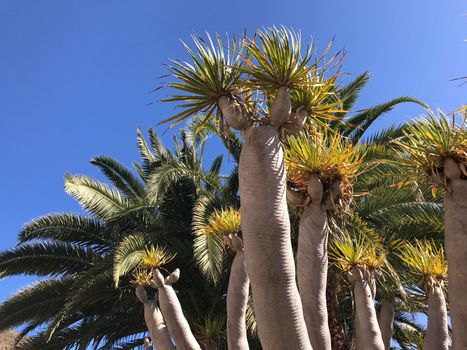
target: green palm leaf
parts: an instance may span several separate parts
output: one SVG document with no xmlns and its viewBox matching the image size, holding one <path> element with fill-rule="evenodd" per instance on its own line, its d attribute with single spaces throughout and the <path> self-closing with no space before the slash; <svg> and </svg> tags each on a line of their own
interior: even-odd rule
<svg viewBox="0 0 467 350">
<path fill-rule="evenodd" d="M 114 261 L 113 275 L 115 286 L 118 286 L 119 282 L 121 276 L 125 275 L 140 265 L 142 261 L 143 256 L 148 246 L 147 238 L 142 235 L 132 235 L 127 237 L 117 246 L 115 254 Z"/>
<path fill-rule="evenodd" d="M 92 248 L 78 246 L 60 242 L 44 242 L 40 243 L 28 243 L 20 245 L 13 249 L 5 251 L 0 253 L 0 278 L 21 274 L 26 275 L 52 276 L 67 275 L 71 275 L 82 271 L 92 266 L 99 256 Z"/>
<path fill-rule="evenodd" d="M 53 240 L 84 245 L 90 245 L 102 247 L 108 246 L 111 242 L 104 226 L 101 222 L 92 218 L 70 214 L 50 214 L 36 219 L 25 225 L 19 235 L 19 242 L 23 243 L 27 241 L 38 239 L 49 240 Z"/>
<path fill-rule="evenodd" d="M 5 329 L 19 326 L 28 322 L 32 322 L 40 324 L 47 321 L 55 316 L 65 302 L 66 294 L 73 282 L 72 279 L 64 278 L 60 280 L 52 279 L 37 282 L 21 290 L 9 298 L 0 305 L 0 329 Z"/>
<path fill-rule="evenodd" d="M 415 103 L 425 108 L 428 107 L 424 103 L 417 99 L 407 96 L 403 96 L 401 97 L 395 98 L 385 103 L 380 104 L 365 110 L 354 115 L 344 120 L 348 126 L 342 132 L 343 136 L 348 136 L 355 142 L 357 142 L 371 125 L 377 119 L 384 114 L 389 112 L 396 106 L 401 103 Z"/>
<path fill-rule="evenodd" d="M 107 220 L 115 216 L 124 209 L 129 206 L 129 201 L 116 190 L 103 183 L 86 176 L 75 176 L 68 174 L 65 177 L 65 191 L 76 199 L 81 205 L 85 209 L 100 219 Z"/>
<path fill-rule="evenodd" d="M 110 157 L 100 156 L 93 159 L 91 163 L 99 168 L 110 181 L 123 193 L 128 197 L 133 200 L 138 199 L 144 196 L 145 190 L 144 185 L 135 177 L 131 171 L 130 171 L 120 163 Z"/>
</svg>

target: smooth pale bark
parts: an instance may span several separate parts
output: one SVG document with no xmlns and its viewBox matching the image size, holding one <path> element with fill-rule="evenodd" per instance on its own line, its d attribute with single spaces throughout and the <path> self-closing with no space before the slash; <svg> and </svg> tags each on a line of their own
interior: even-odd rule
<svg viewBox="0 0 467 350">
<path fill-rule="evenodd" d="M 278 131 L 273 126 L 260 126 L 252 129 L 249 135 L 244 141 L 240 159 L 239 171 L 241 206 L 241 223 L 244 243 L 246 266 L 251 283 L 254 309 L 257 320 L 259 337 L 264 350 L 291 349 L 297 350 L 312 349 L 308 336 L 303 315 L 301 302 L 295 279 L 295 266 L 290 237 L 290 223 L 286 199 L 286 177 L 283 153 L 280 143 Z"/>
<path fill-rule="evenodd" d="M 394 314 L 394 308 L 393 304 L 389 301 L 385 300 L 382 305 L 378 321 L 382 337 L 384 345 L 386 350 L 390 350 L 390 345 L 393 332 Z"/>
<path fill-rule="evenodd" d="M 451 159 L 445 160 L 445 174 L 449 181 L 450 193 L 445 194 L 444 203 L 444 221 L 445 241 L 448 264 L 448 290 L 452 327 L 453 349 L 456 350 L 467 349 L 467 270 L 466 266 L 467 258 L 467 180 L 461 179 L 461 173 L 457 164 Z"/>
<path fill-rule="evenodd" d="M 227 341 L 229 350 L 248 350 L 249 348 L 247 337 L 246 320 L 246 313 L 248 301 L 249 289 L 249 279 L 247 273 L 245 264 L 243 244 L 240 238 L 236 236 L 231 236 L 232 246 L 236 253 L 231 268 L 227 293 Z"/>
<path fill-rule="evenodd" d="M 290 93 L 289 88 L 285 87 L 280 87 L 277 91 L 275 99 L 271 106 L 270 111 L 270 121 L 273 126 L 277 128 L 281 127 L 285 123 L 289 120 L 291 113 L 291 109 L 292 109 Z"/>
<path fill-rule="evenodd" d="M 328 320 L 326 293 L 328 261 L 327 248 L 328 235 L 327 214 L 321 203 L 323 192 L 323 186 L 316 175 L 311 181 L 318 189 L 314 188 L 311 192 L 315 194 L 310 205 L 305 208 L 300 220 L 297 257 L 297 271 L 298 283 L 303 309 L 304 316 L 311 344 L 314 349 L 327 350 L 331 350 L 331 341 Z"/>
<path fill-rule="evenodd" d="M 172 286 L 179 278 L 179 270 L 177 269 L 164 279 L 161 273 L 157 269 L 153 271 L 153 279 L 152 284 L 158 290 L 159 302 L 160 307 L 170 333 L 175 343 L 177 350 L 202 350 L 192 333 L 188 323 L 184 315 L 178 298 Z"/>
<path fill-rule="evenodd" d="M 171 350 L 175 349 L 171 340 L 168 330 L 166 326 L 161 312 L 155 300 L 149 300 L 143 286 L 138 286 L 136 289 L 136 294 L 139 301 L 143 303 L 144 309 L 144 319 L 152 340 L 158 350 Z M 145 339 L 145 345 L 150 347 L 148 349 L 152 348 L 148 340 L 147 343 Z"/>
<path fill-rule="evenodd" d="M 250 114 L 246 111 L 245 107 L 240 104 L 232 98 L 225 96 L 221 96 L 218 101 L 218 104 L 226 121 L 229 126 L 237 130 L 241 130 L 246 128 L 252 125 L 253 120 Z"/>
<path fill-rule="evenodd" d="M 282 130 L 285 136 L 294 135 L 296 135 L 303 131 L 304 125 L 308 116 L 308 112 L 306 110 L 302 109 L 302 110 L 296 112 L 292 114 L 288 121 L 283 125 Z"/>
<path fill-rule="evenodd" d="M 378 323 L 370 284 L 365 276 L 365 272 L 359 267 L 353 267 L 351 271 L 350 278 L 354 286 L 354 298 L 356 318 L 356 331 L 357 349 L 374 350 L 384 350 L 385 348 Z"/>
<path fill-rule="evenodd" d="M 448 321 L 446 303 L 442 287 L 434 284 L 435 285 L 430 286 L 427 296 L 428 300 L 428 319 L 426 335 L 424 341 L 424 350 L 448 350 L 449 345 Z"/>
</svg>

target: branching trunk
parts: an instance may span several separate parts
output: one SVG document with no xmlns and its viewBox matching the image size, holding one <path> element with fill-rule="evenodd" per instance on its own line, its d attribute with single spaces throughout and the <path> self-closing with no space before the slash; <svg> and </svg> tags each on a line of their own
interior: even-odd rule
<svg viewBox="0 0 467 350">
<path fill-rule="evenodd" d="M 427 294 L 428 302 L 428 319 L 427 330 L 424 342 L 424 350 L 447 350 L 449 346 L 448 321 L 445 297 L 441 286 L 433 284 L 429 289 Z"/>
<path fill-rule="evenodd" d="M 241 206 L 241 220 L 247 270 L 251 281 L 254 309 L 257 320 L 259 337 L 264 350 L 280 349 L 310 350 L 311 346 L 306 328 L 295 278 L 295 267 L 290 235 L 290 224 L 286 200 L 286 177 L 283 153 L 280 143 L 277 129 L 270 126 L 252 128 L 250 135 L 245 140 L 241 155 L 239 168 Z"/>
<path fill-rule="evenodd" d="M 248 350 L 249 348 L 247 337 L 246 322 L 246 313 L 248 301 L 249 289 L 249 281 L 246 269 L 242 241 L 238 236 L 232 236 L 232 246 L 236 253 L 231 267 L 227 295 L 227 338 L 229 350 Z"/>
<path fill-rule="evenodd" d="M 371 287 L 367 278 L 365 278 L 365 273 L 360 267 L 353 267 L 351 273 L 351 279 L 354 285 L 354 292 L 356 319 L 356 331 L 357 349 L 374 350 L 383 350 L 385 349 L 378 323 L 372 295 Z"/>
<path fill-rule="evenodd" d="M 386 350 L 390 350 L 390 345 L 393 332 L 394 314 L 394 308 L 393 304 L 389 301 L 385 300 L 382 305 L 378 321 L 384 345 Z"/>
<path fill-rule="evenodd" d="M 448 287 L 452 326 L 453 348 L 455 350 L 467 349 L 467 300 L 466 296 L 467 280 L 467 269 L 465 268 L 467 259 L 467 180 L 461 179 L 461 173 L 458 164 L 451 159 L 445 160 L 445 173 L 449 181 L 450 193 L 445 194 L 444 205 L 445 243 L 448 262 Z"/>
<path fill-rule="evenodd" d="M 309 206 L 305 208 L 300 220 L 297 259 L 297 267 L 298 283 L 303 310 L 309 337 L 313 348 L 323 350 L 331 350 L 331 341 L 328 323 L 328 319 L 326 297 L 326 292 L 328 261 L 327 250 L 328 233 L 327 216 L 325 209 L 321 206 L 322 192 L 323 192 L 321 182 L 316 185 L 321 188 L 321 195 L 318 195 L 319 198 L 312 198 L 312 202 Z"/>
<path fill-rule="evenodd" d="M 170 338 L 170 336 L 166 326 L 161 312 L 155 300 L 149 300 L 143 286 L 138 286 L 136 289 L 136 294 L 139 300 L 143 303 L 144 307 L 144 319 L 152 340 L 158 350 L 171 350 L 175 349 Z M 150 344 L 145 344 L 151 348 Z"/>
<path fill-rule="evenodd" d="M 170 275 L 164 279 L 159 270 L 153 270 L 153 286 L 158 289 L 159 303 L 170 334 L 175 342 L 177 350 L 202 350 L 192 333 L 188 323 L 184 315 L 178 298 L 172 286 L 179 278 L 179 270 L 177 269 Z"/>
</svg>

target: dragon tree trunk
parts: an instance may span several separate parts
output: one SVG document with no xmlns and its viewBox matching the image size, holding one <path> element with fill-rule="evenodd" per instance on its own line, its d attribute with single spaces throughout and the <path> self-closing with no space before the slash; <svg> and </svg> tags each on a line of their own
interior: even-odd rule
<svg viewBox="0 0 467 350">
<path fill-rule="evenodd" d="M 271 126 L 260 126 L 252 129 L 243 146 L 241 154 L 239 168 L 241 207 L 241 220 L 247 270 L 251 281 L 254 309 L 257 320 L 259 336 L 264 349 L 311 349 L 303 315 L 301 302 L 295 279 L 295 267 L 290 236 L 290 224 L 286 200 L 286 177 L 283 152 L 280 144 L 278 130 Z"/>
<path fill-rule="evenodd" d="M 444 202 L 444 221 L 445 241 L 448 264 L 448 288 L 452 327 L 453 349 L 456 350 L 467 349 L 467 300 L 466 296 L 467 280 L 467 270 L 466 266 L 467 258 L 467 180 L 461 178 L 462 174 L 458 164 L 450 158 L 445 160 L 444 168 L 444 172 L 448 180 L 448 184 L 450 191 L 445 195 Z"/>
<path fill-rule="evenodd" d="M 247 338 L 246 321 L 246 313 L 248 301 L 249 289 L 249 279 L 246 270 L 242 240 L 236 236 L 232 236 L 232 247 L 236 252 L 231 268 L 227 294 L 227 341 L 229 350 L 249 350 Z"/>
<path fill-rule="evenodd" d="M 331 350 L 331 340 L 328 322 L 328 317 L 326 297 L 326 293 L 328 260 L 327 249 L 328 233 L 327 216 L 326 211 L 321 204 L 323 193 L 323 188 L 317 177 L 312 176 L 313 182 L 308 185 L 316 188 L 308 192 L 313 193 L 312 202 L 305 208 L 300 220 L 299 229 L 297 260 L 297 269 L 298 283 L 303 309 L 304 316 L 310 340 L 313 348 L 323 350 Z"/>
<path fill-rule="evenodd" d="M 385 300 L 382 305 L 378 321 L 385 349 L 388 350 L 390 349 L 390 345 L 393 332 L 394 314 L 394 308 L 393 304 L 389 301 Z"/>
<path fill-rule="evenodd" d="M 172 286 L 179 278 L 179 270 L 177 269 L 164 279 L 159 270 L 153 270 L 153 286 L 158 289 L 159 303 L 170 334 L 174 340 L 177 350 L 202 350 L 192 333 L 188 323 L 184 315 L 178 298 Z"/>
<path fill-rule="evenodd" d="M 373 300 L 371 286 L 369 282 L 369 278 L 364 276 L 368 274 L 360 268 L 355 266 L 351 271 L 351 277 L 354 287 L 354 296 L 356 319 L 356 331 L 357 349 L 373 350 L 384 350 L 385 348 L 379 327 Z"/>
<path fill-rule="evenodd" d="M 170 336 L 166 326 L 161 312 L 155 300 L 149 300 L 143 286 L 138 286 L 136 289 L 136 294 L 139 300 L 143 303 L 144 307 L 144 316 L 145 322 L 151 337 L 152 342 L 156 345 L 156 349 L 167 350 L 171 350 L 175 349 L 170 338 Z M 151 348 L 149 342 L 144 343 Z"/>
<path fill-rule="evenodd" d="M 308 336 L 304 319 L 301 302 L 296 283 L 295 266 L 290 237 L 290 224 L 286 199 L 286 176 L 283 151 L 279 140 L 279 129 L 290 117 L 291 106 L 288 88 L 283 87 L 277 91 L 276 98 L 271 107 L 270 122 L 272 126 L 268 125 L 249 127 L 253 122 L 233 124 L 245 118 L 245 110 L 237 106 L 234 101 L 229 101 L 230 106 L 220 106 L 228 124 L 241 130 L 244 137 L 244 141 L 239 164 L 239 188 L 241 200 L 241 224 L 244 243 L 245 261 L 251 283 L 253 304 L 257 321 L 259 337 L 264 350 L 283 349 L 308 350 L 312 349 Z"/>
<path fill-rule="evenodd" d="M 443 290 L 441 286 L 437 284 L 433 284 L 429 289 L 427 294 L 428 302 L 428 321 L 426 335 L 424 341 L 424 350 L 448 350 L 449 346 L 448 321 L 446 303 Z"/>
</svg>

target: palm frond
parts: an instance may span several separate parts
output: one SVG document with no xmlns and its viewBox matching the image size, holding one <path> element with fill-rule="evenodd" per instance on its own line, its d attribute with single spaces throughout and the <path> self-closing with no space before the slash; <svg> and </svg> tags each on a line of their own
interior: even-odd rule
<svg viewBox="0 0 467 350">
<path fill-rule="evenodd" d="M 142 131 L 138 126 L 137 131 L 137 145 L 142 161 L 141 169 L 143 173 L 139 175 L 144 179 L 149 175 L 155 166 L 156 162 L 156 158 L 148 146 Z"/>
<path fill-rule="evenodd" d="M 407 96 L 403 96 L 401 97 L 395 98 L 387 102 L 383 103 L 362 111 L 344 120 L 348 127 L 341 131 L 344 136 L 349 136 L 354 142 L 358 141 L 372 124 L 377 119 L 384 114 L 389 112 L 396 106 L 401 103 L 415 103 L 420 105 L 426 109 L 426 104 L 415 98 Z"/>
<path fill-rule="evenodd" d="M 109 239 L 106 229 L 102 223 L 95 219 L 73 214 L 51 214 L 36 219 L 25 225 L 21 231 L 18 239 L 20 243 L 37 239 L 46 240 L 52 240 L 78 244 L 83 245 L 90 245 L 100 247 L 105 247 L 113 244 Z"/>
<path fill-rule="evenodd" d="M 193 211 L 193 229 L 196 236 L 194 242 L 194 256 L 200 269 L 204 276 L 217 283 L 222 271 L 222 264 L 228 235 L 234 235 L 240 232 L 240 215 L 239 211 L 233 208 L 220 209 L 220 210 L 210 208 L 210 201 L 206 198 L 201 198 L 197 203 Z"/>
<path fill-rule="evenodd" d="M 114 269 L 113 273 L 115 286 L 118 286 L 120 277 L 124 275 L 138 267 L 142 263 L 142 258 L 149 244 L 145 236 L 140 234 L 138 235 L 131 235 L 127 237 L 117 246 L 114 257 Z"/>
<path fill-rule="evenodd" d="M 71 275 L 83 271 L 92 266 L 95 261 L 99 259 L 100 255 L 91 248 L 85 247 L 59 242 L 42 242 L 40 243 L 25 243 L 14 248 L 0 253 L 0 278 L 16 275 L 31 275 L 48 276 Z"/>
<path fill-rule="evenodd" d="M 113 159 L 109 157 L 103 156 L 99 156 L 91 160 L 91 164 L 97 166 L 103 173 L 117 188 L 129 198 L 135 200 L 143 197 L 145 193 L 145 189 L 143 184 L 136 178 L 132 172 L 120 163 Z"/>
<path fill-rule="evenodd" d="M 337 93 L 342 102 L 342 109 L 347 110 L 351 110 L 359 96 L 360 93 L 363 88 L 368 82 L 370 78 L 370 74 L 367 70 L 359 75 L 352 81 L 346 85 L 338 89 Z"/>
<path fill-rule="evenodd" d="M 92 214 L 101 219 L 106 220 L 110 219 L 116 215 L 122 210 L 126 208 L 129 204 L 128 200 L 116 190 L 103 183 L 84 175 L 78 176 L 74 176 L 70 174 L 65 174 L 65 191 L 76 199 L 81 205 L 81 206 Z"/>
<path fill-rule="evenodd" d="M 57 314 L 65 302 L 66 294 L 73 282 L 72 279 L 64 278 L 60 280 L 54 279 L 50 279 L 37 282 L 19 291 L 0 304 L 0 329 L 5 329 L 20 326 L 28 322 L 31 322 L 38 325 L 46 322 Z"/>
</svg>

